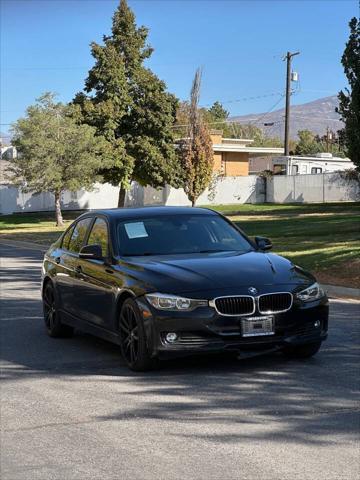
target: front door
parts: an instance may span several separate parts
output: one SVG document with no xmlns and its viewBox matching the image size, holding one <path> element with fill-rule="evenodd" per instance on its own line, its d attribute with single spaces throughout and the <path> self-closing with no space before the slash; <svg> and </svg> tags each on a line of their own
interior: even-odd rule
<svg viewBox="0 0 360 480">
<path fill-rule="evenodd" d="M 107 262 L 110 256 L 109 239 L 109 232 L 107 223 L 105 219 L 98 216 L 93 224 L 86 243 L 89 245 L 101 245 L 103 260 L 83 259 L 79 258 L 77 261 L 76 270 L 81 287 L 80 294 L 76 296 L 75 302 L 77 310 L 77 315 L 83 320 L 105 328 L 111 328 L 115 308 L 116 288 L 112 266 Z"/>
</svg>

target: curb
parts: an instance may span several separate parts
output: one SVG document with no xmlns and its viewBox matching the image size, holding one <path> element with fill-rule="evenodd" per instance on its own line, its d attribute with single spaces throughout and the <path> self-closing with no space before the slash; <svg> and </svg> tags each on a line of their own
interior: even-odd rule
<svg viewBox="0 0 360 480">
<path fill-rule="evenodd" d="M 340 286 L 321 284 L 329 298 L 340 298 L 360 300 L 360 289 Z M 0 239 L 0 245 L 4 245 L 17 247 L 40 251 L 44 254 L 47 250 L 49 248 L 43 245 L 31 242 L 25 242 L 21 241 L 4 239 Z"/>
<path fill-rule="evenodd" d="M 46 252 L 49 247 L 36 243 L 30 242 L 26 242 L 8 239 L 1 239 L 0 237 L 0 245 L 17 247 L 34 250 L 40 251 L 44 253 Z"/>
<path fill-rule="evenodd" d="M 343 298 L 360 300 L 360 289 L 340 286 L 329 285 L 321 284 L 329 298 Z"/>
</svg>

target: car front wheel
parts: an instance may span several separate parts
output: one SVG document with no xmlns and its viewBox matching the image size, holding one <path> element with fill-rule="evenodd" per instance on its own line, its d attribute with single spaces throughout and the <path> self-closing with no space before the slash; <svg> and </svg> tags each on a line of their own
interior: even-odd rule
<svg viewBox="0 0 360 480">
<path fill-rule="evenodd" d="M 283 349 L 283 353 L 288 357 L 293 358 L 308 358 L 316 354 L 319 350 L 321 346 L 321 341 L 318 342 L 301 345 L 295 346 L 290 346 L 286 347 Z"/>
<path fill-rule="evenodd" d="M 157 365 L 157 360 L 150 357 L 147 345 L 145 332 L 143 323 L 139 309 L 136 303 L 133 299 L 129 298 L 123 303 L 120 314 L 119 323 L 119 333 L 122 355 L 127 365 L 131 370 L 138 371 L 146 371 L 155 368 Z"/>
<path fill-rule="evenodd" d="M 44 319 L 47 332 L 49 336 L 54 337 L 70 337 L 73 333 L 73 328 L 70 326 L 62 324 L 60 320 L 60 316 L 58 312 L 56 299 L 54 287 L 49 281 L 44 288 L 43 297 L 43 307 Z"/>
</svg>

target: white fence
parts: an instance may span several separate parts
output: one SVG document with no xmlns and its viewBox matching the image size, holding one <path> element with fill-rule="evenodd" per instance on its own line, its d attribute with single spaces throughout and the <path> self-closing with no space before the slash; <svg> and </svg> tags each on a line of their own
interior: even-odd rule
<svg viewBox="0 0 360 480">
<path fill-rule="evenodd" d="M 316 175 L 279 176 L 265 180 L 255 176 L 233 177 L 220 177 L 198 200 L 197 205 L 257 203 L 269 202 L 274 203 L 291 203 L 295 202 L 304 203 L 318 202 L 351 201 L 360 200 L 360 191 L 358 182 L 346 182 L 337 174 L 318 174 Z M 54 196 L 48 193 L 36 194 L 24 193 L 17 188 L 10 185 L 0 185 L 0 214 L 6 214 L 22 212 L 49 211 L 54 210 Z M 118 188 L 106 184 L 97 186 L 94 190 L 90 192 L 83 190 L 76 192 L 64 192 L 62 199 L 62 210 L 76 210 L 106 208 L 112 208 L 117 206 Z M 168 186 L 159 190 L 149 187 L 143 188 L 135 182 L 126 197 L 126 206 L 161 205 L 191 205 L 182 189 L 175 189 Z"/>
<path fill-rule="evenodd" d="M 360 200 L 360 192 L 359 183 L 355 181 L 350 182 L 344 179 L 337 173 L 324 173 L 326 174 L 303 175 L 279 176 L 275 176 L 267 181 L 266 196 L 266 201 L 272 203 L 299 203 L 332 202 L 353 201 Z"/>
<path fill-rule="evenodd" d="M 217 180 L 210 189 L 203 193 L 198 200 L 199 205 L 243 203 L 261 203 L 265 201 L 263 180 L 254 176 L 247 177 L 224 177 Z M 11 185 L 0 185 L 0 214 L 7 214 L 24 212 L 47 211 L 54 210 L 54 196 L 49 193 L 34 194 L 26 193 Z M 61 201 L 63 210 L 74 210 L 108 208 L 117 207 L 119 189 L 108 184 L 98 184 L 92 192 L 81 190 L 74 192 L 64 192 Z M 168 186 L 159 190 L 149 187 L 142 187 L 134 182 L 126 197 L 126 206 L 161 205 L 178 205 L 186 206 L 191 204 L 182 189 L 175 189 Z"/>
</svg>

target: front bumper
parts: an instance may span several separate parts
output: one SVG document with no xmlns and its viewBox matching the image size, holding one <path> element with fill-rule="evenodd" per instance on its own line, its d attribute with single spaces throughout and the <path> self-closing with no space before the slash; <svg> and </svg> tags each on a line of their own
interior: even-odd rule
<svg viewBox="0 0 360 480">
<path fill-rule="evenodd" d="M 292 308 L 286 312 L 272 315 L 274 319 L 274 334 L 254 337 L 242 337 L 241 332 L 241 320 L 248 317 L 233 316 L 234 317 L 223 316 L 210 307 L 202 307 L 188 313 L 159 311 L 149 307 L 145 299 L 138 299 L 140 310 L 147 313 L 144 322 L 149 348 L 153 356 L 165 357 L 204 353 L 233 351 L 238 352 L 259 352 L 282 348 L 287 345 L 297 345 L 321 341 L 327 339 L 329 307 L 328 301 L 326 297 L 307 304 L 293 304 Z M 177 341 L 172 343 L 166 341 L 167 332 L 175 332 L 178 336 Z M 261 316 L 258 312 L 248 316 Z"/>
</svg>

